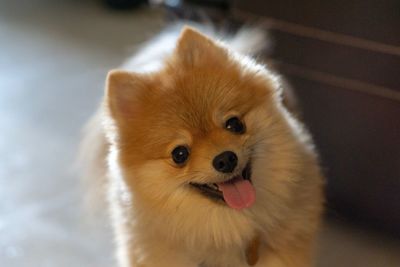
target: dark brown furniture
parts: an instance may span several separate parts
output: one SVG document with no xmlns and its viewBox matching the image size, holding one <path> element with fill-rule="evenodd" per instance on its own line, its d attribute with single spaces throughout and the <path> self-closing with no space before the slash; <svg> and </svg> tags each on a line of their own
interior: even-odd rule
<svg viewBox="0 0 400 267">
<path fill-rule="evenodd" d="M 277 68 L 289 78 L 300 101 L 304 118 L 314 137 L 322 156 L 323 165 L 328 178 L 327 190 L 330 209 L 400 235 L 400 1 L 395 0 L 321 1 L 314 0 L 304 1 L 286 0 L 276 1 L 255 0 L 251 1 L 235 1 L 232 10 L 235 17 L 243 21 L 251 20 L 261 22 L 270 29 L 274 43 L 272 59 Z"/>
</svg>

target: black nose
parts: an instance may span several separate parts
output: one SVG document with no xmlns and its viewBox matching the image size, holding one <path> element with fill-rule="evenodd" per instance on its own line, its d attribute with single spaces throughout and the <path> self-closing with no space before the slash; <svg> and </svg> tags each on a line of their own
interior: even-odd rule
<svg viewBox="0 0 400 267">
<path fill-rule="evenodd" d="M 220 172 L 227 173 L 229 173 L 233 171 L 237 165 L 238 158 L 237 157 L 235 153 L 231 151 L 225 151 L 215 157 L 213 161 L 213 165 L 216 170 Z"/>
</svg>

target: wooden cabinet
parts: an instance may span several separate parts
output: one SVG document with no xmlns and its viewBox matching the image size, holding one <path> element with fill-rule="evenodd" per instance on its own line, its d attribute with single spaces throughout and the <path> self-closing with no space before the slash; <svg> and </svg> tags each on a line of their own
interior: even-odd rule
<svg viewBox="0 0 400 267">
<path fill-rule="evenodd" d="M 273 45 L 272 60 L 276 66 L 291 82 L 300 101 L 304 118 L 312 133 L 321 153 L 323 165 L 328 178 L 327 190 L 330 208 L 360 220 L 369 222 L 400 235 L 400 1 L 395 0 L 333 1 L 319 1 L 315 0 L 303 1 L 286 0 L 276 1 L 255 0 L 251 1 L 235 1 L 232 11 L 235 17 L 244 20 L 261 21 L 270 28 Z"/>
</svg>

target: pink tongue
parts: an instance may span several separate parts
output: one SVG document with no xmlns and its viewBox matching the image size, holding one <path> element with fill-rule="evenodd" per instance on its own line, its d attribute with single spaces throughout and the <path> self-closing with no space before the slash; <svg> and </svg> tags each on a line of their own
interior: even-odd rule
<svg viewBox="0 0 400 267">
<path fill-rule="evenodd" d="M 222 191 L 225 202 L 232 208 L 240 210 L 241 209 L 250 207 L 254 204 L 255 200 L 255 190 L 251 183 L 247 180 L 240 176 L 238 176 L 232 180 L 222 183 L 218 183 L 218 188 Z"/>
</svg>

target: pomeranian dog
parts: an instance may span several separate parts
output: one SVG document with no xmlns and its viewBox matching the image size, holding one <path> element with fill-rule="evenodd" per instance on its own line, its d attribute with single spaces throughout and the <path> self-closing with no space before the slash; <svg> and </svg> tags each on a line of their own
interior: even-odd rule
<svg viewBox="0 0 400 267">
<path fill-rule="evenodd" d="M 259 30 L 241 31 L 224 42 L 207 36 L 191 27 L 184 27 L 180 34 L 166 33 L 146 46 L 121 69 L 112 71 L 108 74 L 103 104 L 89 125 L 84 148 L 90 173 L 98 181 L 106 174 L 109 205 L 115 234 L 119 266 L 124 267 L 309 267 L 313 265 L 313 249 L 320 222 L 323 203 L 323 180 L 311 139 L 304 127 L 282 104 L 282 84 L 279 78 L 266 67 L 248 56 L 259 51 L 266 43 Z"/>
</svg>

